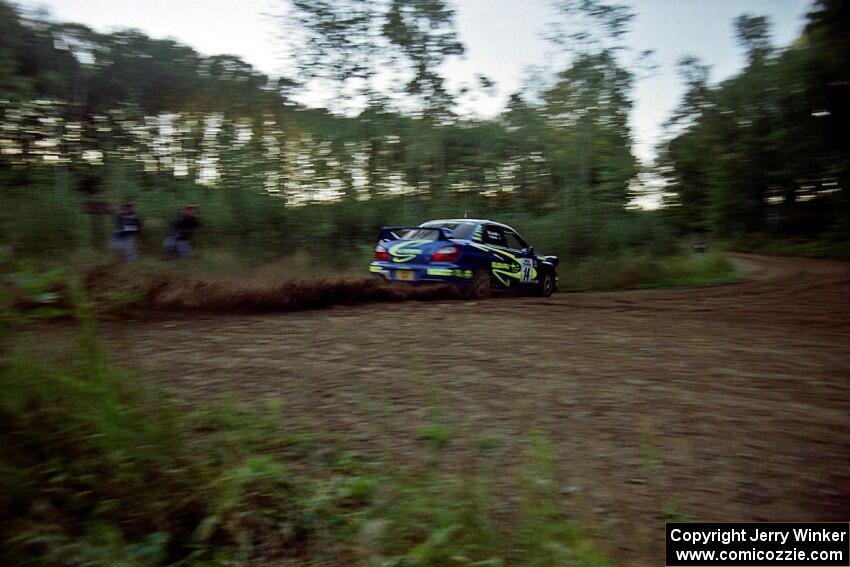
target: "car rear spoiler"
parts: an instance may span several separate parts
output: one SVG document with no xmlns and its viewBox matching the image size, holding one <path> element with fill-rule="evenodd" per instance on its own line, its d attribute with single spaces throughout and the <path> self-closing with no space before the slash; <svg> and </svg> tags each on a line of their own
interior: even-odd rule
<svg viewBox="0 0 850 567">
<path fill-rule="evenodd" d="M 378 241 L 395 240 L 400 239 L 400 235 L 399 233 L 410 230 L 428 230 L 438 232 L 438 240 L 449 240 L 452 236 L 452 230 L 442 227 L 403 226 L 384 226 L 379 230 L 378 237 Z"/>
</svg>

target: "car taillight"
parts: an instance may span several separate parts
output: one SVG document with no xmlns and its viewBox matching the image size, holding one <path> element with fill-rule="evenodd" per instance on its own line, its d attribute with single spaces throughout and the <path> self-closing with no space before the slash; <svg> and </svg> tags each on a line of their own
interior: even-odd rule
<svg viewBox="0 0 850 567">
<path fill-rule="evenodd" d="M 375 260 L 380 260 L 389 261 L 389 255 L 386 248 L 380 245 L 376 246 L 374 256 Z"/>
<path fill-rule="evenodd" d="M 439 249 L 432 254 L 431 259 L 433 261 L 442 261 L 453 262 L 458 260 L 459 255 L 459 251 L 458 247 L 454 246 L 447 246 Z"/>
</svg>

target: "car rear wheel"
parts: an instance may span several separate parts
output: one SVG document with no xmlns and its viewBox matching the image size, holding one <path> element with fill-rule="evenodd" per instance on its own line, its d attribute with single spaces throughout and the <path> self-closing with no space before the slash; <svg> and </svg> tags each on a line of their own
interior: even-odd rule
<svg viewBox="0 0 850 567">
<path fill-rule="evenodd" d="M 549 297 L 553 294 L 555 285 L 554 275 L 548 272 L 543 275 L 537 288 L 538 295 L 545 297 Z"/>
<path fill-rule="evenodd" d="M 490 297 L 492 293 L 492 289 L 491 278 L 489 272 L 483 268 L 479 268 L 475 273 L 469 287 L 469 297 L 473 299 L 484 299 Z"/>
</svg>

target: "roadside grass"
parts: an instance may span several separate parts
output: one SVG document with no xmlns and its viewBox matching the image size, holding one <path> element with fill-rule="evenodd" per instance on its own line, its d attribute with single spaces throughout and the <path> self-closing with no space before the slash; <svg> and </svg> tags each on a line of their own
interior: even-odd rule
<svg viewBox="0 0 850 567">
<path fill-rule="evenodd" d="M 252 564 L 402 566 L 492 565 L 609 565 L 559 508 L 549 451 L 542 439 L 532 438 L 520 501 L 512 518 L 494 514 L 489 476 L 478 470 L 446 470 L 439 463 L 453 432 L 442 425 L 425 426 L 420 433 L 435 455 L 428 468 L 407 468 L 403 462 L 363 456 L 346 448 L 343 440 L 319 433 L 292 432 L 286 420 L 285 400 L 248 407 L 223 401 L 196 408 L 179 408 L 157 386 L 132 371 L 116 367 L 99 343 L 91 305 L 75 287 L 71 310 L 78 323 L 76 348 L 55 361 L 35 354 L 13 317 L 3 317 L 0 366 L 4 387 L 0 391 L 0 560 L 5 564 L 129 565 L 247 565 Z"/>
<path fill-rule="evenodd" d="M 322 307 L 330 305 L 412 300 L 457 299 L 462 295 L 452 286 L 431 285 L 412 287 L 391 286 L 374 278 L 348 277 L 344 272 L 331 276 L 294 278 L 288 268 L 277 271 L 271 267 L 244 271 L 237 276 L 233 271 L 226 276 L 219 274 L 207 278 L 207 266 L 182 273 L 170 266 L 160 270 L 141 265 L 126 266 L 113 265 L 87 272 L 88 288 L 107 312 L 135 306 L 147 309 L 163 311 L 246 312 L 281 311 Z M 561 289 L 569 291 L 589 291 L 703 285 L 734 281 L 742 277 L 721 253 L 712 252 L 705 254 L 684 253 L 666 257 L 627 256 L 612 258 L 590 258 L 575 265 L 565 264 L 561 267 Z"/>
<path fill-rule="evenodd" d="M 698 254 L 689 253 L 681 256 L 662 259 L 658 264 L 659 268 L 659 277 L 653 282 L 644 285 L 643 287 L 673 287 L 715 284 L 739 280 L 743 277 L 723 254 L 713 252 Z"/>
<path fill-rule="evenodd" d="M 86 273 L 93 270 L 108 268 L 113 275 L 131 277 L 156 277 L 174 279 L 179 277 L 216 283 L 235 283 L 248 280 L 257 284 L 275 284 L 292 280 L 313 279 L 333 277 L 362 277 L 373 253 L 373 248 L 369 246 L 368 251 L 354 251 L 342 262 L 334 263 L 331 259 L 302 250 L 284 255 L 267 253 L 263 255 L 243 256 L 226 249 L 205 248 L 198 250 L 192 259 L 166 259 L 158 255 L 142 255 L 138 261 L 132 264 L 124 264 L 114 252 L 99 253 L 90 249 L 77 251 L 68 258 L 68 264 L 76 267 L 77 273 Z"/>
<path fill-rule="evenodd" d="M 693 515 L 680 511 L 680 504 L 674 499 L 667 499 L 662 505 L 660 516 L 664 521 L 671 522 L 692 522 L 696 521 Z"/>
<path fill-rule="evenodd" d="M 572 266 L 561 266 L 561 289 L 567 291 L 604 291 L 632 289 L 665 288 L 716 284 L 740 280 L 743 276 L 738 272 L 727 258 L 718 252 L 710 252 L 705 254 L 683 253 L 673 256 L 658 258 L 643 256 L 630 256 L 607 258 L 591 258 Z"/>
<path fill-rule="evenodd" d="M 453 431 L 451 427 L 441 424 L 429 424 L 420 428 L 418 432 L 419 437 L 427 441 L 435 450 L 439 450 L 445 448 L 453 437 Z"/>
<path fill-rule="evenodd" d="M 779 256 L 790 256 L 841 260 L 850 261 L 850 244 L 845 235 L 839 233 L 823 235 L 819 238 L 781 237 L 764 233 L 757 233 L 739 237 L 726 243 L 728 249 L 744 252 L 748 252 Z"/>
<path fill-rule="evenodd" d="M 70 281 L 80 278 L 99 315 L 194 312 L 211 313 L 239 312 L 244 313 L 277 312 L 376 302 L 459 299 L 462 295 L 458 289 L 444 285 L 398 286 L 364 275 L 361 270 L 338 270 L 314 261 L 305 253 L 261 263 L 239 259 L 227 254 L 211 255 L 192 261 L 166 261 L 150 258 L 128 265 L 83 255 L 64 267 L 33 260 L 14 260 L 0 251 L 0 266 L 6 288 L 11 290 L 14 308 L 33 318 L 69 317 L 68 298 Z M 702 285 L 734 281 L 742 277 L 721 253 L 697 254 L 688 252 L 669 256 L 626 255 L 588 258 L 575 263 L 563 262 L 559 268 L 561 289 L 565 291 L 597 291 Z"/>
</svg>

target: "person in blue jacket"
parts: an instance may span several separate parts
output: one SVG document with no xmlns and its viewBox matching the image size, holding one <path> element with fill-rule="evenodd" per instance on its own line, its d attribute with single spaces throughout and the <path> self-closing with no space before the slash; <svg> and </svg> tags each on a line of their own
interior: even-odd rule
<svg viewBox="0 0 850 567">
<path fill-rule="evenodd" d="M 112 244 L 112 248 L 120 252 L 127 263 L 137 261 L 139 257 L 136 242 L 136 240 L 142 229 L 142 221 L 135 211 L 132 203 L 125 203 L 121 208 L 115 219 L 115 228 L 113 232 Z"/>
</svg>

